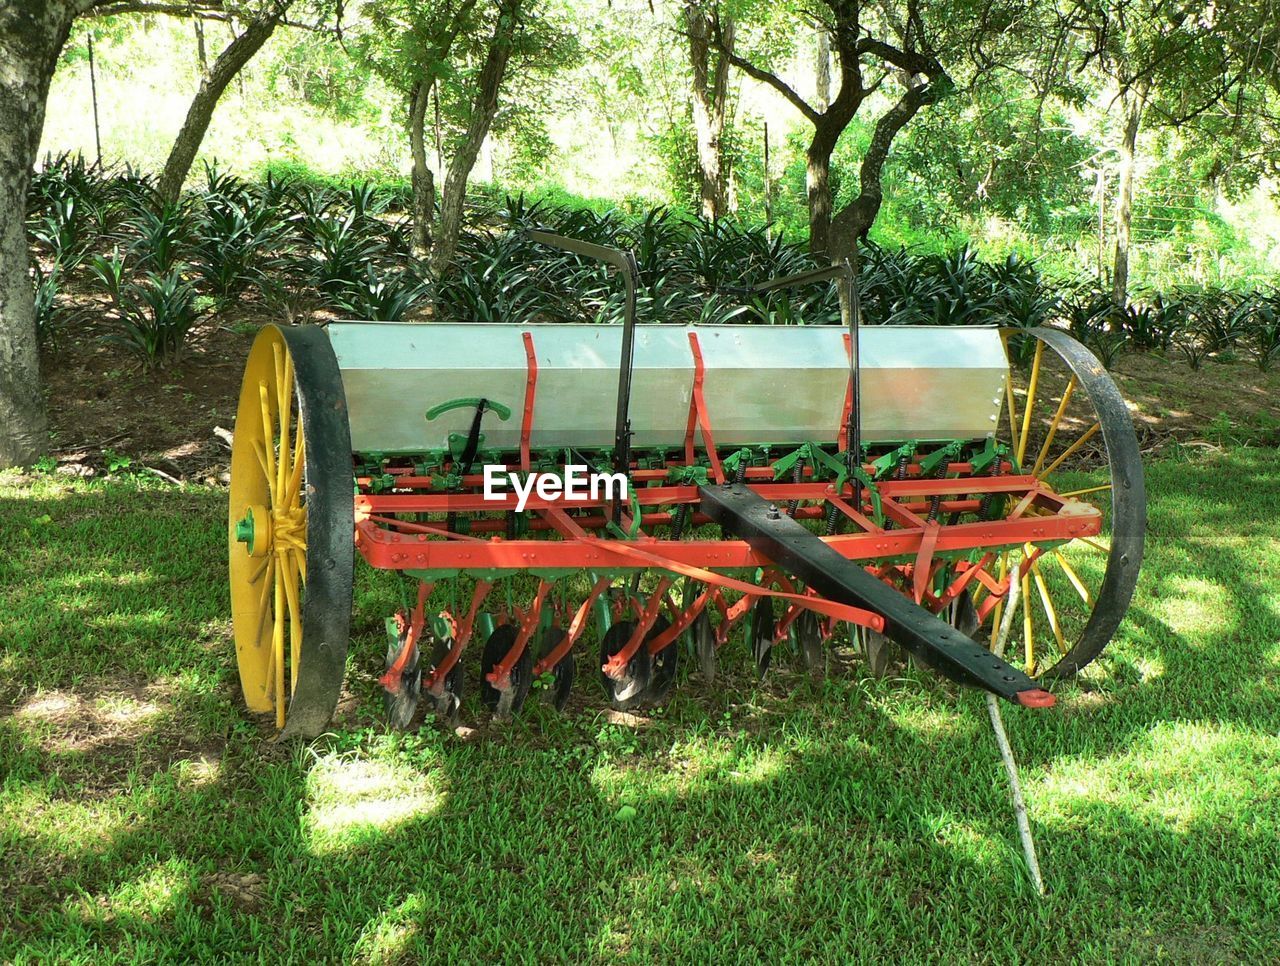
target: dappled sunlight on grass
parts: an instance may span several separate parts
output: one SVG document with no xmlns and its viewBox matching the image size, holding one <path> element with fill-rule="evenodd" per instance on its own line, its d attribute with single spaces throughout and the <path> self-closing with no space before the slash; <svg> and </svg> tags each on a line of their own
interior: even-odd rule
<svg viewBox="0 0 1280 966">
<path fill-rule="evenodd" d="M 216 784 L 222 778 L 223 772 L 222 756 L 216 754 L 199 754 L 194 758 L 179 762 L 175 765 L 179 780 L 197 788 Z"/>
<path fill-rule="evenodd" d="M 38 742 L 44 751 L 52 753 L 87 752 L 102 746 L 137 737 L 160 716 L 171 710 L 156 689 L 139 689 L 132 692 L 107 692 L 94 697 L 86 697 L 74 691 L 60 690 L 41 692 L 17 704 L 11 719 L 25 735 Z"/>
<path fill-rule="evenodd" d="M 410 958 L 410 946 L 420 934 L 428 916 L 427 904 L 421 894 L 414 894 L 367 922 L 354 946 L 353 954 L 360 960 L 375 963 L 402 962 Z"/>
<path fill-rule="evenodd" d="M 1213 722 L 1163 722 L 1119 753 L 1108 756 L 1058 761 L 1043 778 L 1033 796 L 1040 805 L 1034 810 L 1039 820 L 1071 822 L 1072 816 L 1098 802 L 1122 808 L 1137 820 L 1184 833 L 1203 823 L 1249 826 L 1259 810 L 1264 810 L 1269 827 L 1280 833 L 1280 813 L 1273 808 L 1280 789 L 1276 768 L 1280 758 L 1280 734 Z"/>
<path fill-rule="evenodd" d="M 92 798 L 72 799 L 47 786 L 6 782 L 0 797 L 0 853 L 20 849 L 22 864 L 31 871 L 57 869 L 70 859 L 87 852 L 105 850 L 128 822 L 128 816 L 118 795 L 102 800 Z M 19 859 L 16 851 L 12 858 Z"/>
<path fill-rule="evenodd" d="M 1191 636 L 1193 647 L 1215 643 L 1218 635 L 1235 633 L 1239 622 L 1234 618 L 1235 604 L 1229 588 L 1224 582 L 1224 576 L 1217 577 L 1173 575 L 1167 578 L 1161 590 L 1162 598 L 1152 611 L 1167 623 L 1174 632 Z"/>
<path fill-rule="evenodd" d="M 648 759 L 626 762 L 604 760 L 590 771 L 590 782 L 605 800 L 618 804 L 633 804 L 640 797 L 647 799 L 672 799 L 716 785 L 730 784 L 746 786 L 778 779 L 791 761 L 791 752 L 783 745 L 776 747 L 711 740 L 683 743 L 664 759 L 657 762 Z"/>
<path fill-rule="evenodd" d="M 446 796 L 441 776 L 422 772 L 394 760 L 363 760 L 351 755 L 320 756 L 307 776 L 307 809 L 304 816 L 304 826 L 309 847 L 315 854 L 324 854 L 377 842 L 398 827 L 412 820 L 429 816 L 443 805 Z"/>
<path fill-rule="evenodd" d="M 85 922 L 100 926 L 109 926 L 121 919 L 152 923 L 161 922 L 171 917 L 180 899 L 190 891 L 193 879 L 191 864 L 179 859 L 171 859 L 145 870 L 141 875 L 128 880 L 106 893 L 91 896 L 87 895 L 69 901 L 69 912 Z"/>
</svg>

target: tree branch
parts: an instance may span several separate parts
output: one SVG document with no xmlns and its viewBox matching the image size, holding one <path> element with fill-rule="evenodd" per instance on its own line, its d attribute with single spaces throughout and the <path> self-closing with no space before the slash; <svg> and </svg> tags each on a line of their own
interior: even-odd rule
<svg viewBox="0 0 1280 966">
<path fill-rule="evenodd" d="M 730 45 L 725 42 L 719 23 L 713 22 L 712 45 L 716 47 L 722 58 L 727 58 L 728 62 L 751 77 L 773 88 L 787 100 L 811 122 L 816 124 L 822 115 L 779 77 L 770 71 L 759 67 L 735 53 Z"/>
<path fill-rule="evenodd" d="M 231 19 L 232 13 L 218 0 L 192 3 L 160 2 L 153 0 L 98 0 L 90 5 L 88 16 L 98 17 L 137 13 L 144 14 L 157 14 L 188 18 L 195 18 L 225 22 Z"/>
<path fill-rule="evenodd" d="M 810 121 L 816 123 L 821 116 L 819 112 L 799 95 L 799 94 L 776 75 L 769 71 L 758 67 L 741 57 L 720 48 L 722 56 L 727 56 L 730 63 L 753 78 L 775 89 Z"/>
<path fill-rule="evenodd" d="M 82 5 L 85 9 L 84 15 L 90 18 L 132 14 L 152 14 L 227 23 L 237 20 L 242 22 L 255 19 L 260 13 L 239 4 L 228 3 L 223 0 L 195 0 L 191 3 L 161 0 L 82 0 Z M 277 22 L 283 26 L 317 33 L 338 34 L 335 27 L 301 22 L 282 17 Z"/>
<path fill-rule="evenodd" d="M 942 72 L 941 64 L 933 57 L 910 50 L 904 50 L 883 41 L 868 37 L 864 37 L 859 40 L 856 50 L 858 55 L 870 54 L 911 74 L 924 74 L 932 79 Z"/>
</svg>

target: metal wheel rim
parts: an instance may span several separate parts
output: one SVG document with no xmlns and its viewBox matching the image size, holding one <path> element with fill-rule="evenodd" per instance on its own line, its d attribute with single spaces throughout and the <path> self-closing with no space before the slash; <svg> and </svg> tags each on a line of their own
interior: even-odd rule
<svg viewBox="0 0 1280 966">
<path fill-rule="evenodd" d="M 1111 507 L 1109 526 L 1110 543 L 1104 573 L 1093 599 L 1090 614 L 1076 641 L 1038 676 L 1046 680 L 1070 677 L 1096 659 L 1112 638 L 1128 610 L 1137 582 L 1144 551 L 1146 516 L 1146 497 L 1140 452 L 1128 408 L 1117 386 L 1095 355 L 1068 334 L 1057 329 L 1037 328 L 1028 330 L 1004 330 L 1006 338 L 1014 334 L 1030 336 L 1051 349 L 1061 359 L 1087 397 L 1098 424 L 1108 464 Z M 1026 401 L 1018 417 L 1025 418 Z M 1021 606 L 1028 605 L 1024 593 Z"/>
</svg>

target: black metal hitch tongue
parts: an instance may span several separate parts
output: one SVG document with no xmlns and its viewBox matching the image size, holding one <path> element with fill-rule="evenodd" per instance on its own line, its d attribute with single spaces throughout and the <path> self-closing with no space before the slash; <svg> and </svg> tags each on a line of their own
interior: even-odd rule
<svg viewBox="0 0 1280 966">
<path fill-rule="evenodd" d="M 770 504 L 742 484 L 700 487 L 702 513 L 832 601 L 870 610 L 885 617 L 885 635 L 947 677 L 961 684 L 982 688 L 1005 699 L 1029 707 L 1052 707 L 1056 699 L 1026 675 L 941 619 L 865 571 L 858 563 L 846 559 L 792 517 L 772 512 Z"/>
</svg>

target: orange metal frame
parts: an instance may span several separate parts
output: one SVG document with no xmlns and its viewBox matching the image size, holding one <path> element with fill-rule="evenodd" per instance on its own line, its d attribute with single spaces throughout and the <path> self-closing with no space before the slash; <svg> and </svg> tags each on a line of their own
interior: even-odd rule
<svg viewBox="0 0 1280 966">
<path fill-rule="evenodd" d="M 718 646 L 761 597 L 782 597 L 786 608 L 774 632 L 780 640 L 803 609 L 821 616 L 828 633 L 835 619 L 881 630 L 880 615 L 828 601 L 808 591 L 800 592 L 742 539 L 664 539 L 656 534 L 673 524 L 679 507 L 690 506 L 688 521 L 693 527 L 709 522 L 697 509 L 701 498 L 696 485 L 669 485 L 670 470 L 696 465 L 698 434 L 715 483 L 726 480 L 703 390 L 705 367 L 696 332 L 689 335 L 694 371 L 682 458 L 663 468 L 634 468 L 630 474 L 641 519 L 629 520 L 630 505 L 624 505 L 623 522 L 638 527 L 630 540 L 605 535 L 615 507 L 604 500 L 547 500 L 529 494 L 523 539 L 506 539 L 507 519 L 518 503 L 514 494 L 486 501 L 481 474 L 467 475 L 456 492 L 432 492 L 432 479 L 400 466 L 386 470 L 395 478 L 394 493 L 371 493 L 369 478 L 358 479 L 355 499 L 355 546 L 369 564 L 380 569 L 475 572 L 481 577 L 467 615 L 457 625 L 456 646 L 424 681 L 425 689 L 438 691 L 473 631 L 478 610 L 492 588 L 493 571 L 619 570 L 656 569 L 668 575 L 639 611 L 636 632 L 605 669 L 619 674 L 653 628 L 661 601 L 666 600 L 674 622 L 647 645 L 654 654 L 671 643 L 708 607 L 716 607 L 722 618 L 715 632 Z M 780 505 L 798 500 L 797 519 L 821 518 L 834 505 L 853 531 L 821 538 L 848 560 L 867 561 L 871 572 L 937 613 L 976 581 L 990 592 L 978 610 L 984 619 L 1009 588 L 989 570 L 999 549 L 1032 546 L 1036 556 L 1051 544 L 1100 534 L 1103 520 L 1096 508 L 1058 495 L 1031 475 L 1014 474 L 1008 461 L 979 477 L 968 462 L 950 463 L 947 478 L 921 478 L 919 464 L 908 465 L 904 478 L 876 483 L 885 525 L 876 525 L 865 487 L 857 507 L 849 484 L 838 491 L 805 468 L 796 482 L 775 482 L 769 466 L 740 468 L 740 476 L 761 498 Z M 535 603 L 515 616 L 520 631 L 516 645 L 488 677 L 494 686 L 507 686 L 511 670 L 539 623 L 551 583 L 542 578 Z M 529 471 L 538 372 L 532 333 L 523 333 L 528 366 L 519 451 L 511 471 Z M 574 615 L 563 641 L 533 669 L 542 674 L 571 649 L 582 633 L 591 606 L 609 585 L 603 577 Z M 976 512 L 988 494 L 1005 495 L 1010 511 L 997 520 L 947 524 L 950 515 Z M 703 582 L 705 590 L 684 610 L 671 606 L 666 589 L 679 574 Z M 727 577 L 725 570 L 768 570 L 762 586 Z M 405 628 L 411 642 L 422 633 L 422 598 Z M 940 594 L 930 591 L 944 566 L 954 575 Z M 846 390 L 839 419 L 842 427 L 848 419 L 852 395 Z M 466 533 L 450 523 L 460 514 L 467 517 Z M 956 559 L 961 553 L 984 551 L 977 560 Z M 724 597 L 726 589 L 743 595 L 731 605 Z M 845 434 L 837 428 L 834 437 L 840 447 Z"/>
</svg>

